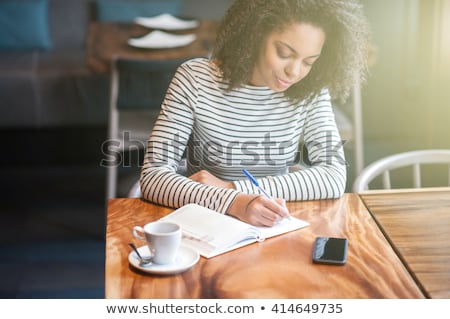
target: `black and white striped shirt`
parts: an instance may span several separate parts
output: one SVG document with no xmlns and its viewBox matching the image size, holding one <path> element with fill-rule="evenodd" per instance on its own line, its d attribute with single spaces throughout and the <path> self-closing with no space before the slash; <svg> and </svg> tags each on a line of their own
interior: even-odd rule
<svg viewBox="0 0 450 319">
<path fill-rule="evenodd" d="M 314 199 L 337 198 L 343 194 L 346 181 L 346 167 L 341 140 L 332 111 L 329 93 L 325 90 L 309 104 L 293 101 L 267 87 L 258 87 L 245 85 L 227 92 L 227 84 L 223 79 L 219 68 L 209 60 L 200 58 L 191 60 L 180 66 L 171 82 L 149 140 L 141 175 L 141 190 L 144 198 L 159 204 L 176 208 L 189 203 L 196 203 L 223 213 L 227 210 L 239 192 L 259 194 L 258 190 L 242 173 L 243 167 L 250 171 L 273 197 L 283 198 L 289 201 Z M 204 168 L 217 177 L 234 183 L 235 189 L 226 189 L 200 184 L 176 173 L 178 165 L 184 153 L 187 160 L 188 176 Z M 288 168 L 295 163 L 301 141 L 306 146 L 310 165 L 294 172 L 289 172 Z"/>
</svg>

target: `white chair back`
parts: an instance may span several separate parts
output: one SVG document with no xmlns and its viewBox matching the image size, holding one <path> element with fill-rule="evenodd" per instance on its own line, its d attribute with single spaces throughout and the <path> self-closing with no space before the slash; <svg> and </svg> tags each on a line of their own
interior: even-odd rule
<svg viewBox="0 0 450 319">
<path fill-rule="evenodd" d="M 376 161 L 364 168 L 355 180 L 353 187 L 353 192 L 361 192 L 369 189 L 369 183 L 377 177 L 381 175 L 384 189 L 391 189 L 391 182 L 390 171 L 407 166 L 412 166 L 413 170 L 413 185 L 416 189 L 422 187 L 421 172 L 421 165 L 426 164 L 448 164 L 449 166 L 447 174 L 448 178 L 447 186 L 450 186 L 450 150 L 444 149 L 430 149 L 428 150 L 420 150 L 401 153 L 388 156 Z"/>
</svg>

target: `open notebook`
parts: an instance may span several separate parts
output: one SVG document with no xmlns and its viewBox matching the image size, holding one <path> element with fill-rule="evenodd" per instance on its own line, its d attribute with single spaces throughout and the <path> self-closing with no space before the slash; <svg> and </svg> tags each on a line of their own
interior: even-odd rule
<svg viewBox="0 0 450 319">
<path fill-rule="evenodd" d="M 183 244 L 196 250 L 204 257 L 209 258 L 243 246 L 258 241 L 308 226 L 308 222 L 299 219 L 291 216 L 291 219 L 284 219 L 276 225 L 272 227 L 263 227 L 253 226 L 230 216 L 224 215 L 196 204 L 188 204 L 176 210 L 170 214 L 160 219 L 177 223 L 182 227 L 183 235 Z"/>
</svg>

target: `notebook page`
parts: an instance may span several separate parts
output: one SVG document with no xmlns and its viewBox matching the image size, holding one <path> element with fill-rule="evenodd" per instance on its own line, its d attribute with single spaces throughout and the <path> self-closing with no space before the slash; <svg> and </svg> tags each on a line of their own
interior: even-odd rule
<svg viewBox="0 0 450 319">
<path fill-rule="evenodd" d="M 279 223 L 271 227 L 255 226 L 261 233 L 264 238 L 268 238 L 285 233 L 305 227 L 310 225 L 305 221 L 292 216 L 290 218 L 286 218 L 282 219 Z"/>
<path fill-rule="evenodd" d="M 204 207 L 194 204 L 188 204 L 176 210 L 172 213 L 162 218 L 161 220 L 172 221 L 181 225 L 183 232 L 183 238 L 184 242 L 188 241 L 190 245 L 195 245 L 200 252 L 210 253 L 217 248 L 225 249 L 245 239 L 250 239 L 255 242 L 259 235 L 257 229 L 253 226 L 232 217 L 224 215 Z"/>
</svg>

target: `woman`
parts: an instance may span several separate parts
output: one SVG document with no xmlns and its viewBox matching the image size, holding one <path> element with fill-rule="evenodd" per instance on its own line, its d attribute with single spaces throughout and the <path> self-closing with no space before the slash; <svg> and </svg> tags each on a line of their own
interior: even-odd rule
<svg viewBox="0 0 450 319">
<path fill-rule="evenodd" d="M 368 30 L 361 6 L 357 1 L 327 0 L 236 0 L 226 14 L 219 29 L 215 48 L 211 59 L 200 58 L 191 60 L 180 66 L 169 87 L 160 114 L 150 137 L 141 175 L 141 190 L 144 198 L 159 204 L 176 208 L 189 203 L 196 203 L 255 225 L 270 226 L 289 215 L 284 201 L 338 198 L 344 193 L 346 180 L 346 165 L 340 136 L 337 129 L 331 105 L 331 98 L 346 98 L 356 73 L 362 75 L 366 72 Z M 306 145 L 309 167 L 290 173 L 289 168 L 301 152 L 299 145 Z M 274 199 L 261 196 L 258 190 L 241 172 L 245 168 L 256 177 L 259 183 Z M 187 160 L 188 178 L 177 173 L 178 165 L 184 153 Z"/>
</svg>

